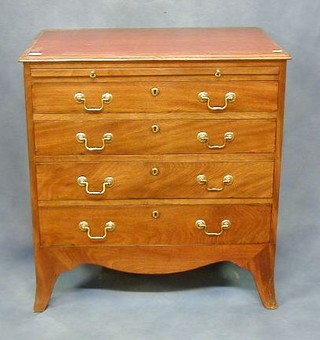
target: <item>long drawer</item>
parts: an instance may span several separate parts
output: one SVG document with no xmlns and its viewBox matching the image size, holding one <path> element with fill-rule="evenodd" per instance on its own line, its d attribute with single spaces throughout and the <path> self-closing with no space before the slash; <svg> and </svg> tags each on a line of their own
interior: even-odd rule
<svg viewBox="0 0 320 340">
<path fill-rule="evenodd" d="M 200 99 L 199 94 L 203 92 L 208 93 L 210 107 L 225 107 L 224 110 L 214 110 L 213 114 L 224 112 L 268 112 L 277 110 L 278 94 L 278 81 L 223 81 L 219 82 L 195 81 L 142 81 L 136 82 L 117 82 L 95 83 L 89 82 L 75 83 L 69 82 L 35 83 L 32 88 L 33 94 L 33 114 L 46 113 L 50 114 L 61 113 L 82 113 L 87 112 L 91 113 L 126 112 L 162 112 L 163 114 L 173 112 L 208 112 L 208 101 Z M 235 94 L 234 101 L 226 101 L 226 95 L 231 92 Z M 158 95 L 152 95 L 154 87 L 158 89 Z M 104 97 L 105 102 L 101 103 Z"/>
<path fill-rule="evenodd" d="M 232 244 L 263 243 L 269 241 L 269 236 L 271 209 L 271 205 L 139 205 L 130 205 L 77 206 L 67 207 L 63 206 L 57 207 L 41 207 L 39 212 L 41 245 L 46 246 L 73 246 L 92 245 L 96 246 L 115 245 L 167 245 L 198 244 Z"/>
<path fill-rule="evenodd" d="M 36 166 L 38 190 L 38 200 L 73 200 L 98 199 L 162 198 L 220 198 L 235 197 L 239 198 L 252 197 L 272 197 L 273 169 L 274 165 L 272 161 L 217 162 L 213 161 L 201 162 L 169 162 L 155 161 L 109 162 L 77 162 L 41 163 Z"/>
<path fill-rule="evenodd" d="M 34 121 L 36 153 L 41 155 L 114 154 L 157 154 L 216 153 L 269 153 L 274 152 L 275 144 L 275 133 L 276 125 L 275 120 L 220 120 L 216 121 L 208 120 L 112 120 L 103 119 L 98 121 L 76 121 L 65 120 L 59 121 Z"/>
</svg>

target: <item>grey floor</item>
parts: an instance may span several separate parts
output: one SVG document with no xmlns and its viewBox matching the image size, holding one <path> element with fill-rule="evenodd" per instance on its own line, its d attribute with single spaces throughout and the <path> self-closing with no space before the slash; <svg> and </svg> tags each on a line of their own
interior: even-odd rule
<svg viewBox="0 0 320 340">
<path fill-rule="evenodd" d="M 320 246 L 320 184 L 319 180 L 320 112 L 319 100 L 320 88 L 320 1 L 308 0 L 241 0 L 152 0 L 103 0 L 85 1 L 81 0 L 29 1 L 0 0 L 0 253 L 0 340 L 44 340 L 103 339 L 118 340 L 197 339 L 320 340 Z M 234 265 L 223 263 L 180 274 L 164 276 L 145 276 L 125 274 L 93 266 L 83 266 L 64 274 L 57 284 L 50 307 L 43 314 L 32 313 L 35 284 L 34 275 L 28 175 L 22 68 L 16 61 L 18 57 L 40 30 L 45 28 L 90 27 L 191 27 L 256 26 L 264 29 L 294 57 L 288 67 L 287 100 L 276 277 L 276 281 L 279 309 L 274 311 L 263 309 L 250 274 Z"/>
</svg>

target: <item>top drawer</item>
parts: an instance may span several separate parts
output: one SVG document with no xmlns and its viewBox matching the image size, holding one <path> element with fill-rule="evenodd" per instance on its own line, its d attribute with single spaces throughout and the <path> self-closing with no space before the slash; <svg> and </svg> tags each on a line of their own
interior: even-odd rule
<svg viewBox="0 0 320 340">
<path fill-rule="evenodd" d="M 162 68 L 151 68 L 147 69 L 139 68 L 105 69 L 98 70 L 80 69 L 53 70 L 41 69 L 32 71 L 33 79 L 33 113 L 67 113 L 120 113 L 183 112 L 213 113 L 230 112 L 268 112 L 277 110 L 278 92 L 277 67 L 229 67 L 221 70 L 215 75 L 214 69 Z"/>
</svg>

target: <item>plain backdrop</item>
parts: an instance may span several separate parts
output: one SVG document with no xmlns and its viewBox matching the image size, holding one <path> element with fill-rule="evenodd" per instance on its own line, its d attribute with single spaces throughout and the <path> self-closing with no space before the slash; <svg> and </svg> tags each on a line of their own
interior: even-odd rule
<svg viewBox="0 0 320 340">
<path fill-rule="evenodd" d="M 30 0 L 26 1 L 0 0 L 0 185 L 0 339 L 217 339 L 320 339 L 319 247 L 320 189 L 319 179 L 320 119 L 319 105 L 320 91 L 320 1 L 310 0 L 244 0 L 240 1 L 224 0 L 127 0 L 60 0 L 50 1 Z M 164 276 L 144 276 L 120 273 L 93 266 L 81 266 L 75 271 L 64 274 L 57 284 L 51 304 L 46 312 L 37 315 L 32 312 L 35 282 L 34 276 L 31 220 L 22 67 L 16 60 L 42 28 L 108 27 L 220 27 L 256 26 L 263 28 L 281 45 L 292 54 L 294 59 L 288 65 L 286 112 L 276 280 L 277 293 L 280 306 L 277 311 L 267 311 L 261 305 L 250 274 L 231 264 L 218 264 L 187 273 Z"/>
</svg>

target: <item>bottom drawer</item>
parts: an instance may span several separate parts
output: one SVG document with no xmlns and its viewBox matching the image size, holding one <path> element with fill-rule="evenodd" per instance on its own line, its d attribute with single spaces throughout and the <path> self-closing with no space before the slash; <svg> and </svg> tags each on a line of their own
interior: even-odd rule
<svg viewBox="0 0 320 340">
<path fill-rule="evenodd" d="M 39 213 L 41 246 L 57 245 L 62 246 L 71 246 L 94 245 L 98 246 L 113 245 L 152 245 L 207 244 L 231 244 L 264 243 L 269 241 L 271 209 L 271 205 L 217 205 L 201 204 L 195 205 L 185 204 L 181 205 L 173 204 L 153 205 L 149 204 L 137 205 L 132 204 L 128 205 L 114 205 L 78 206 L 67 207 L 63 206 L 50 207 L 41 206 Z"/>
</svg>

